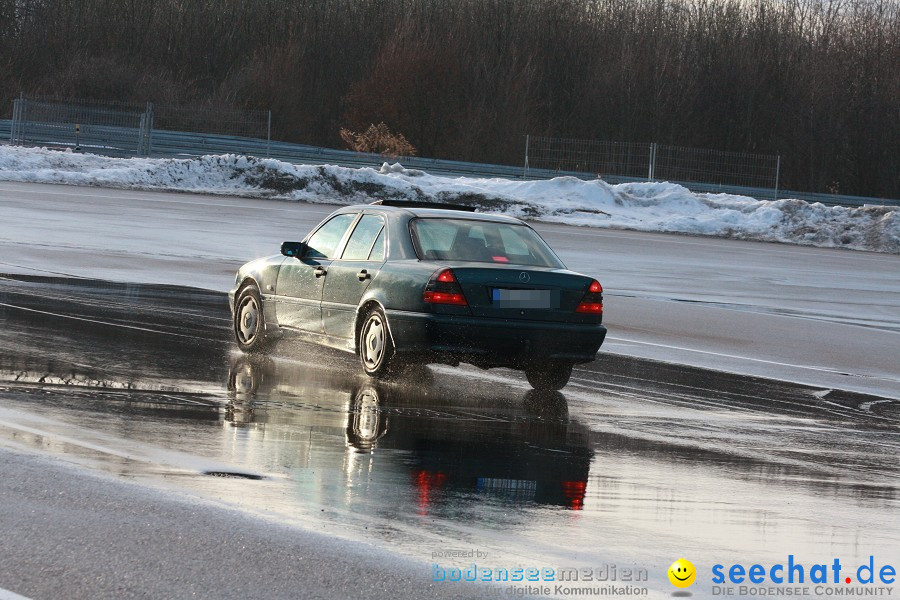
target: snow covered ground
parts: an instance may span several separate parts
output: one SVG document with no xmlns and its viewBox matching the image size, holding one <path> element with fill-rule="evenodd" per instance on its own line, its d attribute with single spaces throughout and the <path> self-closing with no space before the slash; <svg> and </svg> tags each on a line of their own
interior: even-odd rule
<svg viewBox="0 0 900 600">
<path fill-rule="evenodd" d="M 58 183 L 136 189 L 161 189 L 249 196 L 332 204 L 364 203 L 376 198 L 438 201 L 468 204 L 528 219 L 596 227 L 682 233 L 893 253 L 900 253 L 900 208 L 869 205 L 861 208 L 832 207 L 793 199 L 763 201 L 735 195 L 694 193 L 681 186 L 663 182 L 609 184 L 601 180 L 585 181 L 570 177 L 533 181 L 436 176 L 386 163 L 380 169 L 298 165 L 275 160 L 233 155 L 209 156 L 187 159 L 123 159 L 42 149 L 0 146 L 0 180 L 42 183 Z"/>
</svg>

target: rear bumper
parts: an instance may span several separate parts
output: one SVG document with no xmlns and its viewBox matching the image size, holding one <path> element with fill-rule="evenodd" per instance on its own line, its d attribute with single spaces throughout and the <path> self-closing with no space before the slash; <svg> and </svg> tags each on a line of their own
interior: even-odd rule
<svg viewBox="0 0 900 600">
<path fill-rule="evenodd" d="M 557 360 L 578 363 L 593 361 L 606 336 L 607 328 L 600 324 L 581 324 L 535 321 L 517 321 L 463 316 L 439 315 L 398 311 L 387 311 L 389 326 L 398 352 L 404 355 L 420 354 L 424 358 L 454 361 L 460 360 L 486 366 L 520 366 L 536 360 Z"/>
</svg>

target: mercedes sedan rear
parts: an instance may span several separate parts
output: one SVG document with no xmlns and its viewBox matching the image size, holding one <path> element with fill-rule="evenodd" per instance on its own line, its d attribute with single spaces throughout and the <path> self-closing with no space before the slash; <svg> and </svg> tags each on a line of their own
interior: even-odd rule
<svg viewBox="0 0 900 600">
<path fill-rule="evenodd" d="M 538 389 L 561 389 L 568 382 L 574 364 L 593 361 L 607 333 L 602 323 L 602 286 L 589 276 L 569 271 L 539 235 L 523 221 L 510 217 L 477 213 L 418 203 L 391 202 L 341 208 L 330 215 L 300 242 L 284 242 L 281 254 L 249 262 L 239 270 L 230 297 L 237 345 L 246 352 L 266 351 L 278 338 L 288 335 L 358 354 L 363 370 L 372 377 L 388 378 L 425 363 L 469 363 L 482 368 L 505 367 L 523 370 L 532 386 Z"/>
</svg>

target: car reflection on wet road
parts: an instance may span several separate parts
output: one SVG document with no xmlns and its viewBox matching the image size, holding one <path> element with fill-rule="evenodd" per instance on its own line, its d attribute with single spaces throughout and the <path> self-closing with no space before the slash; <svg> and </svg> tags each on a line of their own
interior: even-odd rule
<svg viewBox="0 0 900 600">
<path fill-rule="evenodd" d="M 273 357 L 244 356 L 231 346 L 224 295 L 181 288 L 18 276 L 0 278 L 0 445 L 40 450 L 151 485 L 202 495 L 281 521 L 380 545 L 428 563 L 446 549 L 475 549 L 486 554 L 485 566 L 597 566 L 611 564 L 649 569 L 651 589 L 667 592 L 666 567 L 683 555 L 708 574 L 710 564 L 783 560 L 789 554 L 817 559 L 838 556 L 849 562 L 876 554 L 891 558 L 900 540 L 897 518 L 900 402 L 609 356 L 577 372 L 563 393 L 535 393 L 513 372 L 431 367 L 400 383 L 376 383 L 357 373 L 353 357 L 305 345 L 285 346 Z"/>
<path fill-rule="evenodd" d="M 388 459 L 377 464 L 383 475 L 410 481 L 419 514 L 446 513 L 445 503 L 478 494 L 505 503 L 537 503 L 581 509 L 592 455 L 588 429 L 568 417 L 565 397 L 557 392 L 526 391 L 520 407 L 491 407 L 491 399 L 472 394 L 463 407 L 451 401 L 456 396 L 430 382 L 430 374 L 420 374 L 416 387 L 380 384 L 357 376 L 316 375 L 294 365 L 242 356 L 234 358 L 229 388 L 234 396 L 226 408 L 226 418 L 236 425 L 265 427 L 268 436 L 285 437 L 308 426 L 308 416 L 297 407 L 315 408 L 323 414 L 316 425 L 316 434 L 333 447 L 347 446 L 349 454 L 384 454 Z M 377 465 L 359 456 L 345 460 L 374 469 Z"/>
</svg>

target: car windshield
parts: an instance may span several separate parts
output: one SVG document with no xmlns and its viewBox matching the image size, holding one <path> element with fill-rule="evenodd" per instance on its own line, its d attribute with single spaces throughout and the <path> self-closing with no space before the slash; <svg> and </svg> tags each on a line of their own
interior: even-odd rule
<svg viewBox="0 0 900 600">
<path fill-rule="evenodd" d="M 418 218 L 411 222 L 412 237 L 419 259 L 466 261 L 563 268 L 564 266 L 547 245 L 532 229 L 524 225 L 496 222 L 464 219 Z"/>
</svg>

